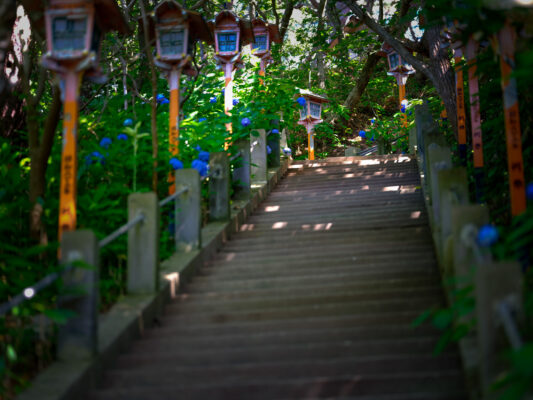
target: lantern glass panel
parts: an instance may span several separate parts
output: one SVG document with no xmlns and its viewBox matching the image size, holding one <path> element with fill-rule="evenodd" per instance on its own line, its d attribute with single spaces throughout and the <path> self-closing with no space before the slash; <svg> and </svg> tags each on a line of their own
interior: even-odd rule
<svg viewBox="0 0 533 400">
<path fill-rule="evenodd" d="M 84 51 L 86 45 L 85 38 L 87 30 L 87 16 L 77 16 L 75 17 L 59 16 L 53 19 L 52 27 L 53 47 L 53 51 Z"/>
<path fill-rule="evenodd" d="M 160 47 L 162 56 L 168 56 L 177 55 L 181 54 L 185 52 L 184 40 L 185 32 L 183 28 L 178 28 L 176 29 L 168 30 L 164 30 L 160 31 Z"/>
<path fill-rule="evenodd" d="M 392 53 L 389 55 L 390 69 L 392 70 L 398 67 L 400 62 L 399 57 L 397 53 Z"/>
<path fill-rule="evenodd" d="M 300 119 L 305 119 L 307 116 L 307 107 L 306 105 L 304 106 L 300 109 Z"/>
<path fill-rule="evenodd" d="M 255 38 L 255 43 L 252 44 L 252 48 L 254 49 L 266 51 L 267 49 L 267 35 L 256 35 Z"/>
<path fill-rule="evenodd" d="M 233 52 L 237 51 L 237 32 L 222 32 L 217 34 L 218 43 L 219 51 L 222 52 Z"/>
<path fill-rule="evenodd" d="M 310 112 L 311 116 L 316 118 L 320 118 L 321 112 L 321 107 L 320 103 L 310 102 Z"/>
</svg>

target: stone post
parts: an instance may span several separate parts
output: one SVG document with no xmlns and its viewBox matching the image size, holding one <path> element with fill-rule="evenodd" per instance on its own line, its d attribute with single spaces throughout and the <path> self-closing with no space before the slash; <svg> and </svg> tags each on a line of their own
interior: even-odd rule
<svg viewBox="0 0 533 400">
<path fill-rule="evenodd" d="M 58 359 L 62 361 L 83 361 L 91 359 L 97 353 L 98 343 L 98 315 L 99 293 L 99 251 L 98 242 L 93 232 L 88 230 L 80 230 L 78 231 L 68 231 L 63 233 L 61 241 L 61 265 L 66 266 L 72 263 L 79 262 L 85 264 L 75 267 L 63 275 L 65 293 L 60 295 L 58 301 L 59 308 L 74 312 L 75 316 L 69 318 L 65 324 L 59 325 L 58 330 Z"/>
<path fill-rule="evenodd" d="M 267 137 L 267 145 L 271 148 L 271 153 L 267 157 L 269 167 L 274 167 L 276 168 L 280 166 L 280 133 L 273 133 L 270 131 Z M 271 124 L 279 128 L 279 124 L 278 120 L 273 120 Z"/>
<path fill-rule="evenodd" d="M 158 199 L 155 193 L 150 192 L 146 193 L 134 193 L 129 196 L 128 201 L 128 219 L 131 220 L 142 213 L 144 220 L 128 231 L 128 263 L 127 290 L 129 294 L 152 293 L 158 289 L 159 285 L 159 235 L 160 217 Z"/>
<path fill-rule="evenodd" d="M 253 183 L 262 184 L 266 183 L 267 179 L 267 160 L 266 137 L 266 133 L 264 129 L 257 129 L 252 131 L 250 139 L 251 141 L 252 181 Z"/>
<path fill-rule="evenodd" d="M 211 154 L 210 161 L 209 196 L 209 204 L 210 220 L 228 220 L 230 217 L 230 178 L 229 161 L 225 152 L 216 152 Z"/>
<path fill-rule="evenodd" d="M 357 149 L 353 146 L 348 146 L 345 150 L 344 156 L 347 157 L 356 156 L 357 154 Z"/>
<path fill-rule="evenodd" d="M 176 191 L 180 191 L 183 187 L 189 189 L 175 199 L 175 240 L 176 250 L 182 252 L 188 252 L 201 248 L 201 183 L 199 174 L 196 169 L 182 169 L 175 172 Z"/>
<path fill-rule="evenodd" d="M 433 214 L 433 222 L 438 226 L 440 226 L 440 218 L 439 195 L 438 188 L 439 184 L 438 179 L 438 172 L 452 167 L 451 154 L 451 150 L 447 147 L 442 147 L 432 142 L 427 148 L 428 154 L 427 158 L 430 163 L 429 168 L 429 177 L 428 181 L 432 183 L 429 187 L 429 191 Z"/>
<path fill-rule="evenodd" d="M 240 152 L 240 157 L 235 162 L 235 166 L 233 170 L 233 182 L 236 182 L 235 195 L 236 198 L 245 198 L 249 197 L 251 188 L 251 162 L 250 139 L 249 137 L 239 139 L 235 144 Z"/>
<path fill-rule="evenodd" d="M 490 387 L 496 377 L 502 372 L 501 351 L 510 348 L 503 331 L 500 318 L 496 311 L 496 307 L 499 302 L 504 301 L 512 307 L 514 314 L 520 318 L 522 301 L 522 274 L 520 266 L 517 262 L 503 262 L 486 265 L 478 265 L 476 270 L 475 285 L 477 329 L 480 376 L 484 394 L 483 399 L 497 399 L 497 393 L 492 392 Z"/>
</svg>

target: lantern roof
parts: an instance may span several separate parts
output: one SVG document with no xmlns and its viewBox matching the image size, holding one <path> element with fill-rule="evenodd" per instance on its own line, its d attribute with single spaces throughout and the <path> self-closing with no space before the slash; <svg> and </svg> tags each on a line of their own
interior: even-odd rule
<svg viewBox="0 0 533 400">
<path fill-rule="evenodd" d="M 262 19 L 260 18 L 256 18 L 251 21 L 253 27 L 260 26 L 264 26 L 268 31 L 270 38 L 270 42 L 277 43 L 282 43 L 282 40 L 277 25 L 266 22 Z"/>
<path fill-rule="evenodd" d="M 182 7 L 174 0 L 166 0 L 159 3 L 154 10 L 154 16 L 155 20 L 150 21 L 149 25 L 151 39 L 153 39 L 155 32 L 153 24 L 154 22 L 157 24 L 177 19 L 189 22 L 189 34 L 194 41 L 200 40 L 209 44 L 213 44 L 213 37 L 209 28 L 209 27 L 201 14 L 191 10 L 187 10 Z"/>
<path fill-rule="evenodd" d="M 240 18 L 232 11 L 228 10 L 223 10 L 216 16 L 214 20 L 208 22 L 209 27 L 212 33 L 213 33 L 218 24 L 225 19 L 233 20 L 239 27 L 241 34 L 241 42 L 243 46 L 255 42 L 255 39 L 253 31 L 252 23 L 248 20 Z"/>
<path fill-rule="evenodd" d="M 57 9 L 66 8 L 70 8 L 74 5 L 88 5 L 93 4 L 95 9 L 95 19 L 96 23 L 102 32 L 116 31 L 122 35 L 130 34 L 131 30 L 122 13 L 120 8 L 115 0 L 50 0 L 50 8 Z M 33 25 L 40 33 L 44 32 L 45 25 L 44 20 L 44 14 L 46 3 L 41 0 L 21 0 L 23 6 L 27 14 L 32 19 Z"/>
<path fill-rule="evenodd" d="M 299 92 L 299 96 L 302 96 L 307 98 L 311 101 L 319 103 L 329 103 L 329 100 L 325 97 L 314 93 L 308 90 L 304 89 L 300 89 Z"/>
</svg>

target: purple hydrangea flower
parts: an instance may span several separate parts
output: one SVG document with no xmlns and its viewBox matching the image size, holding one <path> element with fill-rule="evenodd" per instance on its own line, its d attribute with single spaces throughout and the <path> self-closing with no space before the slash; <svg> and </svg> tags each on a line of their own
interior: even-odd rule
<svg viewBox="0 0 533 400">
<path fill-rule="evenodd" d="M 111 144 L 112 144 L 112 140 L 110 138 L 106 137 L 102 138 L 99 144 L 102 148 L 108 149 Z"/>
<path fill-rule="evenodd" d="M 122 134 L 117 135 L 117 140 L 122 140 L 126 141 L 128 140 L 128 136 L 124 133 L 120 133 Z"/>
<path fill-rule="evenodd" d="M 284 154 L 289 155 L 291 154 L 291 149 L 289 147 L 285 147 L 283 150 Z"/>
<path fill-rule="evenodd" d="M 92 164 L 93 160 L 94 159 L 98 160 L 102 166 L 105 162 L 105 158 L 104 155 L 97 151 L 95 151 L 88 155 L 86 156 L 85 161 L 86 165 L 88 166 Z"/>
<path fill-rule="evenodd" d="M 133 120 L 130 118 L 126 119 L 125 119 L 123 123 L 123 126 L 132 126 L 133 124 Z"/>
<path fill-rule="evenodd" d="M 214 96 L 210 98 L 209 102 L 213 104 L 217 102 L 217 98 L 218 97 Z"/>
<path fill-rule="evenodd" d="M 202 122 L 206 121 L 206 118 L 202 118 L 204 117 L 200 118 L 199 117 L 198 122 Z"/>
<path fill-rule="evenodd" d="M 498 230 L 492 225 L 488 224 L 481 227 L 478 232 L 478 236 L 477 240 L 480 246 L 487 247 L 492 245 L 497 242 L 499 237 Z"/>
<path fill-rule="evenodd" d="M 364 130 L 360 130 L 359 132 L 359 136 L 362 138 L 366 138 L 366 132 Z"/>
<path fill-rule="evenodd" d="M 206 176 L 208 171 L 208 166 L 205 162 L 198 159 L 196 159 L 192 161 L 191 167 L 197 170 L 202 177 Z"/>
<path fill-rule="evenodd" d="M 167 98 L 162 94 L 158 94 L 156 97 L 156 101 L 159 103 L 163 101 L 163 100 Z"/>
<path fill-rule="evenodd" d="M 250 119 L 246 117 L 241 120 L 241 125 L 245 127 L 249 126 L 251 123 Z"/>
<path fill-rule="evenodd" d="M 205 163 L 209 162 L 210 155 L 209 152 L 205 151 L 200 151 L 198 155 L 198 159 L 201 161 L 205 162 Z"/>
<path fill-rule="evenodd" d="M 172 167 L 174 170 L 183 169 L 183 163 L 178 159 L 174 157 L 172 157 L 169 161 L 169 163 Z"/>
<path fill-rule="evenodd" d="M 267 154 L 271 154 L 272 152 L 272 151 L 271 147 L 267 145 Z"/>
<path fill-rule="evenodd" d="M 235 106 L 239 104 L 239 99 L 233 99 L 232 104 L 233 102 L 233 106 Z"/>
<path fill-rule="evenodd" d="M 159 104 L 165 105 L 163 104 L 169 104 L 170 102 L 167 98 L 163 98 L 165 99 L 161 100 Z"/>
<path fill-rule="evenodd" d="M 403 105 L 402 104 L 401 111 L 403 113 L 407 112 L 406 111 L 406 107 Z"/>
<path fill-rule="evenodd" d="M 274 129 L 271 130 L 271 133 L 274 134 L 279 134 L 279 130 L 274 128 Z"/>
</svg>

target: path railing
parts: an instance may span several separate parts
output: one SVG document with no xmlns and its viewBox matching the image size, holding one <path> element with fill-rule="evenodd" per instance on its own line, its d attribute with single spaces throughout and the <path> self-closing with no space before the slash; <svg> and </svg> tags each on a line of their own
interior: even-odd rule
<svg viewBox="0 0 533 400">
<path fill-rule="evenodd" d="M 468 182 L 466 168 L 453 166 L 451 157 L 452 153 L 437 125 L 432 118 L 427 105 L 416 106 L 416 127 L 411 130 L 409 139 L 412 152 L 416 154 L 422 181 L 422 187 L 433 235 L 433 239 L 442 275 L 446 278 L 452 278 L 454 285 L 448 289 L 447 295 L 472 283 L 474 288 L 475 308 L 473 315 L 462 317 L 464 321 L 475 319 L 475 327 L 473 332 L 459 343 L 471 392 L 475 395 L 481 392 L 484 399 L 489 399 L 493 397 L 490 387 L 499 373 L 504 369 L 501 358 L 501 352 L 510 346 L 516 349 L 522 345 L 518 327 L 522 314 L 522 288 L 523 276 L 519 263 L 510 261 L 498 262 L 493 260 L 488 250 L 479 245 L 477 239 L 478 229 L 490 222 L 488 210 L 484 205 L 473 204 L 469 201 Z M 472 268 L 474 272 L 471 282 L 465 282 L 465 278 L 472 276 Z M 506 337 L 507 341 L 502 341 L 501 337 Z"/>
<path fill-rule="evenodd" d="M 159 201 L 155 193 L 133 193 L 128 196 L 128 221 L 100 241 L 91 230 L 64 232 L 61 242 L 61 260 L 62 270 L 48 275 L 35 284 L 26 288 L 18 295 L 0 306 L 0 316 L 8 313 L 11 309 L 32 298 L 38 293 L 61 278 L 64 284 L 65 293 L 59 296 L 58 307 L 74 311 L 75 315 L 58 328 L 58 359 L 72 361 L 89 359 L 97 353 L 98 343 L 99 261 L 99 250 L 123 235 L 128 235 L 127 248 L 127 294 L 153 294 L 159 289 L 160 279 L 159 231 L 160 227 L 160 209 L 174 202 L 174 235 L 176 252 L 186 253 L 202 248 L 202 223 L 201 190 L 202 182 L 207 180 L 209 196 L 209 221 L 225 221 L 230 219 L 230 193 L 232 182 L 236 188 L 234 195 L 239 198 L 248 198 L 254 185 L 264 185 L 268 179 L 267 136 L 265 130 L 258 130 L 248 139 L 242 139 L 235 143 L 238 152 L 230 158 L 225 152 L 211 153 L 208 176 L 201 177 L 196 169 L 184 169 L 175 171 L 175 193 Z M 279 142 L 279 136 L 270 134 L 269 141 Z M 271 166 L 280 166 L 279 160 L 274 158 Z M 279 159 L 279 144 L 277 154 Z"/>
</svg>

